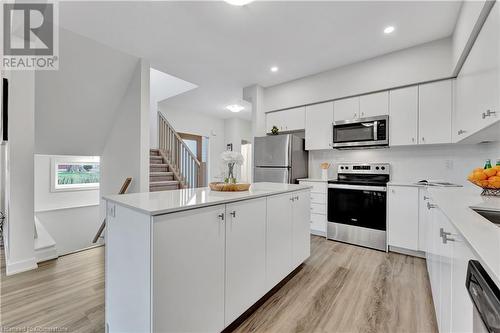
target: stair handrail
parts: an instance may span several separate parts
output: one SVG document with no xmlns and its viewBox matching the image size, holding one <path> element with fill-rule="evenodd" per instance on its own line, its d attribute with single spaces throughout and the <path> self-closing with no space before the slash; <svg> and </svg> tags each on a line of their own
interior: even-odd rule
<svg viewBox="0 0 500 333">
<path fill-rule="evenodd" d="M 160 150 L 164 152 L 167 157 L 169 163 L 182 178 L 187 187 L 191 188 L 196 187 L 201 183 L 200 179 L 201 175 L 201 163 L 162 113 L 158 110 L 158 146 Z"/>
</svg>

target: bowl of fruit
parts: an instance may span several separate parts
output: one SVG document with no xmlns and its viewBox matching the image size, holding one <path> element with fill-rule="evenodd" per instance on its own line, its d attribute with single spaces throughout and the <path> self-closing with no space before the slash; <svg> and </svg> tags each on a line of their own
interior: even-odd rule
<svg viewBox="0 0 500 333">
<path fill-rule="evenodd" d="M 500 163 L 497 162 L 497 166 L 491 166 L 488 160 L 484 168 L 476 168 L 469 174 L 468 179 L 469 181 L 483 189 L 483 195 L 491 195 L 500 196 Z"/>
</svg>

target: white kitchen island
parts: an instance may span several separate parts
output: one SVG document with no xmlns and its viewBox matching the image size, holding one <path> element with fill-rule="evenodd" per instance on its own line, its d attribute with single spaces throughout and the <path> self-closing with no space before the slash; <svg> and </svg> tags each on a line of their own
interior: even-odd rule
<svg viewBox="0 0 500 333">
<path fill-rule="evenodd" d="M 308 258 L 310 253 L 310 187 L 303 185 L 256 183 L 247 192 L 215 192 L 207 188 L 187 189 L 159 192 L 106 196 L 107 206 L 106 254 L 106 324 L 108 332 L 220 332 L 248 309 Z"/>
</svg>

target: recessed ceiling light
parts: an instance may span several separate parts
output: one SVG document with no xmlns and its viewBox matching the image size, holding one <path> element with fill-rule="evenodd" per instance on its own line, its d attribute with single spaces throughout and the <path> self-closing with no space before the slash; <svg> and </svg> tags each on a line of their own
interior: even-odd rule
<svg viewBox="0 0 500 333">
<path fill-rule="evenodd" d="M 274 66 L 270 68 L 270 71 L 272 72 L 276 72 L 280 69 L 276 66 Z"/>
<path fill-rule="evenodd" d="M 242 6 L 246 5 L 250 3 L 255 0 L 223 0 L 226 2 L 232 5 L 237 6 Z"/>
<path fill-rule="evenodd" d="M 395 27 L 393 26 L 388 26 L 384 29 L 384 33 L 386 34 L 390 34 L 395 31 Z"/>
<path fill-rule="evenodd" d="M 226 106 L 226 109 L 232 112 L 237 113 L 243 110 L 244 110 L 244 106 L 242 106 L 237 104 L 234 104 Z"/>
</svg>

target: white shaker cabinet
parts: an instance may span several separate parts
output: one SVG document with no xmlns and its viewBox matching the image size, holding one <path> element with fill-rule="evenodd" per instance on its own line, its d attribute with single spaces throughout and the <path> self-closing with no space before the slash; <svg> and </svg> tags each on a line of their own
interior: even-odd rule
<svg viewBox="0 0 500 333">
<path fill-rule="evenodd" d="M 412 145 L 417 144 L 418 136 L 418 86 L 412 86 L 404 88 L 396 89 L 389 92 L 390 96 L 389 117 L 389 126 L 390 132 L 389 134 L 390 146 L 407 145 Z"/>
<path fill-rule="evenodd" d="M 266 263 L 267 271 L 267 279 L 266 283 L 269 290 L 280 281 L 289 274 L 292 269 L 292 218 L 293 218 L 291 206 L 292 206 L 292 195 L 288 194 L 271 196 L 267 198 L 267 237 L 266 241 L 267 251 Z"/>
<path fill-rule="evenodd" d="M 309 191 L 300 191 L 302 192 L 297 192 L 292 195 L 292 212 L 293 216 L 292 221 L 292 269 L 296 268 L 310 256 L 310 236 L 309 232 L 310 228 L 309 222 L 310 218 L 310 210 L 311 204 Z"/>
<path fill-rule="evenodd" d="M 362 118 L 387 115 L 389 114 L 389 91 L 381 91 L 383 92 L 374 93 L 360 96 L 359 101 L 360 108 L 359 113 L 359 117 Z"/>
<path fill-rule="evenodd" d="M 155 221 L 151 234 L 153 238 L 152 255 L 153 279 L 153 323 L 152 332 L 206 331 L 219 332 L 224 328 L 224 267 L 225 245 L 225 204 L 206 208 L 155 217 Z M 196 313 L 197 320 L 193 320 L 192 313 Z M 189 237 L 180 237 L 180 235 L 189 235 Z M 123 274 L 130 274 L 124 270 Z M 156 310 L 161 308 L 161 313 Z"/>
<path fill-rule="evenodd" d="M 304 130 L 305 126 L 305 107 L 299 107 L 280 111 L 266 113 L 266 128 L 268 133 L 270 133 L 273 126 L 276 126 L 280 132 L 284 132 L 300 130 Z"/>
<path fill-rule="evenodd" d="M 332 137 L 333 131 L 333 125 L 334 111 L 333 102 L 328 102 L 307 106 L 305 109 L 305 149 L 308 150 L 330 149 L 333 141 Z"/>
<path fill-rule="evenodd" d="M 456 80 L 455 95 L 456 110 L 454 115 L 453 130 L 453 135 L 455 143 L 469 136 L 495 122 L 500 120 L 500 77 L 499 73 L 500 63 L 500 6 L 497 2 L 493 7 L 459 73 Z"/>
<path fill-rule="evenodd" d="M 225 321 L 227 326 L 265 294 L 266 290 L 266 199 L 262 198 L 234 203 L 226 204 L 226 273 L 225 278 L 226 282 L 225 299 Z"/>
<path fill-rule="evenodd" d="M 339 121 L 359 118 L 360 104 L 360 97 L 353 97 L 351 98 L 342 99 L 334 101 L 334 121 Z"/>
<path fill-rule="evenodd" d="M 310 226 L 310 233 L 315 235 L 322 236 L 326 236 L 327 210 L 327 180 L 321 181 L 315 181 L 299 180 L 300 184 L 312 186 L 311 192 L 310 194 L 311 198 L 310 217 L 311 221 Z"/>
<path fill-rule="evenodd" d="M 419 85 L 419 120 L 418 124 L 419 134 L 418 144 L 438 144 L 451 143 L 452 111 L 452 80 L 444 80 L 440 81 Z"/>
<path fill-rule="evenodd" d="M 415 251 L 419 250 L 418 243 L 419 237 L 419 191 L 418 187 L 404 186 L 388 186 L 388 245 Z"/>
</svg>

